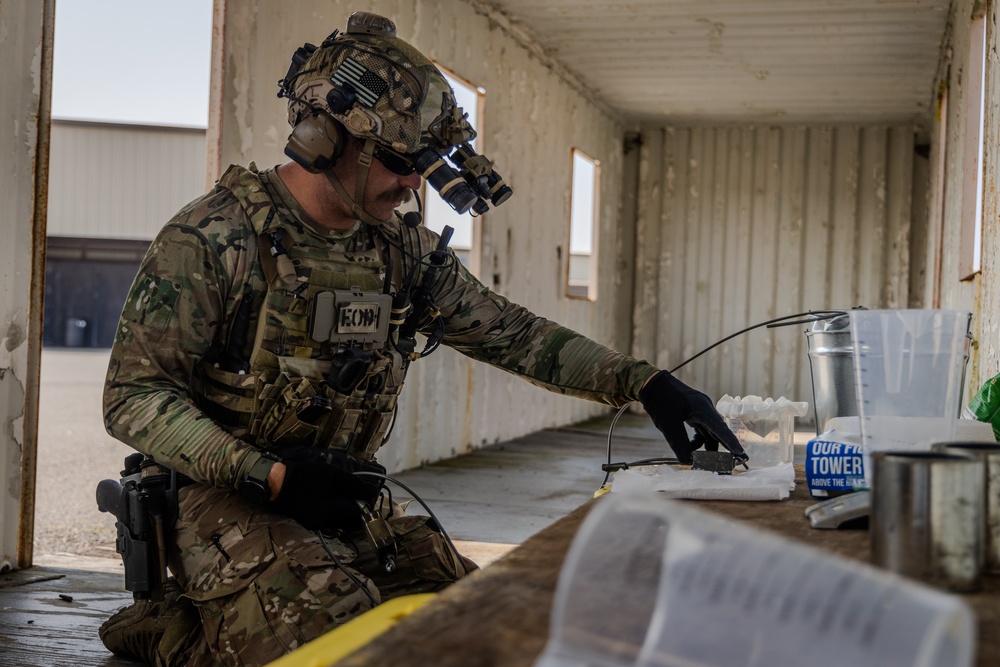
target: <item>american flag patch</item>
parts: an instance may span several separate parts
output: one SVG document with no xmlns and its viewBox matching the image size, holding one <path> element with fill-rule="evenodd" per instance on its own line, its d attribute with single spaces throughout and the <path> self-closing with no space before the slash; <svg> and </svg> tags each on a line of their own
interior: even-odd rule
<svg viewBox="0 0 1000 667">
<path fill-rule="evenodd" d="M 335 84 L 342 85 L 349 84 L 354 90 L 359 101 L 371 109 L 386 90 L 388 86 L 385 80 L 369 70 L 352 58 L 348 56 L 333 74 L 332 80 Z"/>
</svg>

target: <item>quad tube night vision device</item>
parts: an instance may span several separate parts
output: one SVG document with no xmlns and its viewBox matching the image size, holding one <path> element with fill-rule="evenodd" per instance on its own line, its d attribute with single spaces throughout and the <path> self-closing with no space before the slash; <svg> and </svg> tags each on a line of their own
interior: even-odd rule
<svg viewBox="0 0 1000 667">
<path fill-rule="evenodd" d="M 424 148 L 414 156 L 413 165 L 448 205 L 461 215 L 472 210 L 473 215 L 481 215 L 489 210 L 490 204 L 497 207 L 511 197 L 512 191 L 485 156 L 477 154 L 468 143 L 462 143 L 445 156 L 432 148 Z M 444 161 L 446 156 L 453 163 L 457 170 Z"/>
</svg>

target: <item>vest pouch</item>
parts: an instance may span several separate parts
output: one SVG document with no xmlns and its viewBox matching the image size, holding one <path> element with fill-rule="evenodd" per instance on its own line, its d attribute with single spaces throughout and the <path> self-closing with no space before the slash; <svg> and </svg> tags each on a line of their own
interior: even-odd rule
<svg viewBox="0 0 1000 667">
<path fill-rule="evenodd" d="M 387 412 L 376 411 L 371 414 L 365 424 L 357 448 L 356 455 L 365 460 L 372 459 L 385 440 L 394 420 L 395 410 Z"/>
<path fill-rule="evenodd" d="M 441 590 L 464 575 L 466 571 L 476 569 L 475 564 L 465 559 L 463 563 L 441 535 L 436 523 L 428 517 L 418 516 L 400 516 L 387 519 L 397 545 L 396 568 L 390 573 L 386 573 L 369 541 L 361 536 L 353 535 L 358 554 L 351 566 L 372 579 L 385 600 L 414 592 L 431 592 Z"/>
<path fill-rule="evenodd" d="M 364 411 L 360 409 L 356 409 L 340 407 L 333 407 L 326 425 L 325 431 L 332 437 L 339 433 L 345 434 L 345 438 L 356 431 L 359 422 L 362 416 Z"/>
<path fill-rule="evenodd" d="M 275 385 L 282 384 L 280 392 L 274 397 L 269 408 L 263 411 L 257 436 L 266 446 L 285 446 L 312 445 L 316 438 L 316 434 L 331 410 L 329 401 L 309 378 L 299 378 L 291 381 L 286 374 L 282 373 Z"/>
<path fill-rule="evenodd" d="M 281 373 L 275 374 L 269 370 L 258 374 L 257 381 L 258 386 L 257 395 L 257 404 L 251 424 L 250 433 L 256 439 L 258 444 L 266 447 L 267 443 L 261 438 L 264 428 L 263 423 L 268 420 L 272 431 L 274 426 L 270 421 L 272 417 L 272 409 L 281 393 L 290 380 L 287 374 Z"/>
</svg>

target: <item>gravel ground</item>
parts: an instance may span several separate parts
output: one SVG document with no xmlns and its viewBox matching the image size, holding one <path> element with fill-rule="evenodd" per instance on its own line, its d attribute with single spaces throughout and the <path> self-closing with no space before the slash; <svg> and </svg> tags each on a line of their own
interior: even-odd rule
<svg viewBox="0 0 1000 667">
<path fill-rule="evenodd" d="M 94 490 L 102 478 L 118 479 L 124 457 L 134 450 L 108 436 L 103 426 L 101 396 L 109 355 L 108 349 L 75 349 L 45 348 L 42 353 L 39 416 L 39 455 L 36 482 L 36 503 L 34 552 L 36 556 L 65 553 L 118 558 L 114 550 L 114 518 L 97 510 Z"/>
</svg>

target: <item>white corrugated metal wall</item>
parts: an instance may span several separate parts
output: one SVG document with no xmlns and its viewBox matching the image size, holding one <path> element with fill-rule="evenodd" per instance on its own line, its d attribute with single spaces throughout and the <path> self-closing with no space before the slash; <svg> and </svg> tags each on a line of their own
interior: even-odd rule
<svg viewBox="0 0 1000 667">
<path fill-rule="evenodd" d="M 908 306 L 914 127 L 906 124 L 895 126 L 772 126 L 674 127 L 644 130 L 639 188 L 633 354 L 670 369 L 713 342 L 752 324 L 801 311 L 858 306 L 895 308 Z M 683 369 L 679 376 L 716 398 L 725 393 L 812 401 L 803 325 L 750 332 L 714 350 Z"/>
<path fill-rule="evenodd" d="M 48 214 L 48 236 L 151 240 L 163 225 L 184 205 L 205 191 L 205 129 L 64 120 L 57 119 L 52 122 L 52 157 Z"/>
</svg>

